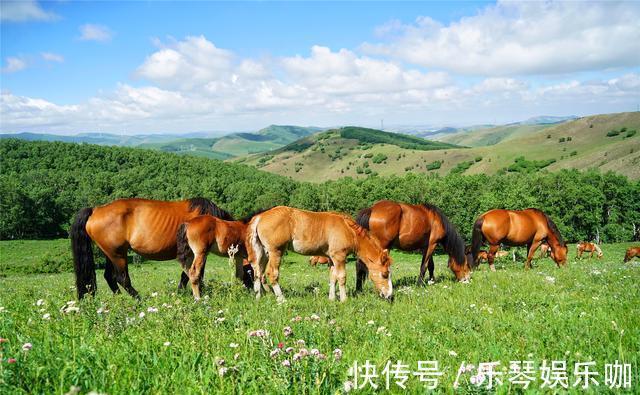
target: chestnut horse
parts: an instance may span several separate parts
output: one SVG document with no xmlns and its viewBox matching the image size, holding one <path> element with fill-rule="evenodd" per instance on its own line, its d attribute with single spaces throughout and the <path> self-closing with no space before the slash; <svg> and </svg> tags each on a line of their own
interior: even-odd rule
<svg viewBox="0 0 640 395">
<path fill-rule="evenodd" d="M 278 206 L 255 216 L 250 221 L 246 244 L 248 248 L 249 260 L 252 264 L 256 278 L 254 290 L 258 299 L 261 295 L 261 283 L 265 284 L 265 274 L 268 278 L 279 302 L 283 302 L 284 298 L 278 281 L 280 264 L 282 255 L 288 247 L 303 255 L 320 255 L 329 257 L 334 264 L 331 266 L 329 300 L 335 300 L 336 280 L 340 287 L 340 300 L 345 301 L 347 297 L 345 264 L 348 254 L 355 253 L 369 269 L 371 278 L 381 295 L 389 300 L 392 296 L 392 286 L 390 268 L 392 261 L 387 250 L 382 248 L 377 240 L 345 214 L 330 212 L 313 212 L 282 206 Z"/>
<path fill-rule="evenodd" d="M 637 247 L 631 247 L 627 249 L 625 254 L 624 261 L 625 262 L 629 262 L 632 258 L 636 257 L 640 257 L 640 246 L 635 246 Z"/>
<path fill-rule="evenodd" d="M 545 242 L 542 242 L 540 246 L 540 251 L 539 258 L 544 258 L 549 257 L 551 253 L 551 249 L 549 245 Z"/>
<path fill-rule="evenodd" d="M 602 251 L 598 245 L 594 243 L 590 242 L 579 242 L 576 247 L 577 251 L 577 258 L 581 258 L 584 252 L 590 252 L 590 254 L 589 258 L 593 257 L 594 253 L 597 253 L 597 258 L 600 259 L 604 256 L 603 255 Z"/>
<path fill-rule="evenodd" d="M 87 293 L 95 295 L 97 287 L 92 244 L 92 239 L 106 256 L 106 263 L 104 277 L 113 293 L 120 293 L 119 284 L 132 296 L 137 296 L 138 292 L 132 286 L 128 271 L 127 256 L 129 248 L 147 259 L 160 260 L 168 260 L 175 259 L 177 255 L 176 234 L 180 224 L 202 214 L 209 214 L 220 218 L 232 220 L 231 216 L 212 202 L 203 198 L 196 198 L 180 201 L 161 201 L 134 198 L 116 200 L 108 204 L 92 208 L 85 208 L 79 211 L 70 230 L 71 245 L 73 254 L 78 298 L 82 298 Z M 183 287 L 190 280 L 183 271 L 180 283 Z"/>
<path fill-rule="evenodd" d="M 414 205 L 385 200 L 381 200 L 370 207 L 360 211 L 356 218 L 357 223 L 378 239 L 383 248 L 395 247 L 401 250 L 408 251 L 422 250 L 422 260 L 418 280 L 419 285 L 423 284 L 426 270 L 429 269 L 429 283 L 434 283 L 434 262 L 432 256 L 437 244 L 441 245 L 449 256 L 449 267 L 459 281 L 468 281 L 471 270 L 466 258 L 464 242 L 448 219 L 436 206 L 428 204 Z M 360 292 L 367 273 L 366 266 L 358 261 L 357 268 L 357 279 L 356 290 Z"/>
<path fill-rule="evenodd" d="M 495 271 L 493 261 L 501 243 L 511 246 L 527 245 L 529 250 L 525 266 L 526 270 L 531 268 L 531 261 L 536 250 L 543 241 L 547 242 L 551 249 L 551 256 L 559 267 L 566 264 L 567 246 L 553 221 L 541 210 L 533 208 L 522 210 L 514 210 L 494 209 L 483 214 L 475 221 L 472 237 L 472 252 L 474 265 L 477 265 L 477 259 L 480 248 L 485 241 L 489 244 L 488 261 L 491 270 Z"/>
<path fill-rule="evenodd" d="M 235 264 L 237 278 L 242 279 L 247 288 L 253 287 L 249 276 L 244 277 L 244 272 L 250 270 L 250 266 L 245 267 L 247 254 L 245 243 L 247 224 L 242 221 L 226 221 L 211 215 L 200 215 L 180 225 L 177 234 L 177 257 L 190 281 L 194 298 L 199 301 L 202 285 L 202 281 L 208 253 L 210 252 L 223 257 L 232 256 Z"/>
<path fill-rule="evenodd" d="M 315 267 L 319 264 L 323 265 L 327 265 L 331 266 L 332 265 L 331 261 L 328 257 L 322 256 L 310 256 L 309 261 L 310 265 Z"/>
</svg>

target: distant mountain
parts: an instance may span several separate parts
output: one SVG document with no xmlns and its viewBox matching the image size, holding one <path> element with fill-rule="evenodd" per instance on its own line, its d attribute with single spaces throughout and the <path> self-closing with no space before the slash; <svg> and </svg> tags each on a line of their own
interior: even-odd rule
<svg viewBox="0 0 640 395">
<path fill-rule="evenodd" d="M 571 116 L 539 116 L 533 117 L 518 123 L 520 124 L 531 125 L 550 124 L 554 124 L 572 120 L 578 119 L 579 117 L 573 115 Z"/>
</svg>

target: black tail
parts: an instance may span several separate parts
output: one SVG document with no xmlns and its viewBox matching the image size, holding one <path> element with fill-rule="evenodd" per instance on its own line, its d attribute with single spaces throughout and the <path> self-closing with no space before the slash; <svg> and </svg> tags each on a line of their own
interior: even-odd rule
<svg viewBox="0 0 640 395">
<path fill-rule="evenodd" d="M 357 224 L 366 229 L 369 230 L 369 224 L 371 213 L 372 212 L 371 208 L 366 208 L 362 210 L 357 214 L 356 219 Z"/>
<path fill-rule="evenodd" d="M 92 214 L 94 208 L 83 208 L 77 214 L 75 220 L 71 227 L 70 232 L 71 245 L 74 262 L 78 299 L 82 299 L 86 293 L 95 294 L 97 288 L 95 268 L 92 245 L 92 241 L 86 231 L 86 225 L 88 220 Z"/>
<path fill-rule="evenodd" d="M 478 253 L 482 246 L 484 237 L 482 231 L 482 227 L 484 219 L 485 218 L 481 217 L 476 220 L 473 228 L 472 237 L 472 247 L 471 251 L 472 257 L 472 264 L 475 268 L 478 265 L 477 261 Z"/>
<path fill-rule="evenodd" d="M 456 230 L 454 225 L 450 222 L 448 218 L 437 206 L 430 204 L 423 204 L 424 207 L 437 214 L 441 222 L 445 232 L 445 236 L 439 242 L 447 254 L 451 257 L 460 265 L 464 265 L 466 260 L 465 251 L 465 246 L 463 240 Z"/>
<path fill-rule="evenodd" d="M 194 257 L 193 252 L 190 247 L 188 241 L 186 232 L 187 228 L 187 223 L 183 223 L 179 226 L 176 237 L 177 247 L 177 258 L 183 268 L 189 268 L 193 261 Z"/>
</svg>

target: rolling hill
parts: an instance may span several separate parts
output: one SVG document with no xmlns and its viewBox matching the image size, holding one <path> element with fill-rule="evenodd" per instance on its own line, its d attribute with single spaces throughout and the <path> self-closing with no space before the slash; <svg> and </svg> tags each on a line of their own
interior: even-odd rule
<svg viewBox="0 0 640 395">
<path fill-rule="evenodd" d="M 285 175 L 295 179 L 320 181 L 348 176 L 363 177 L 373 174 L 389 175 L 413 172 L 445 174 L 455 172 L 467 174 L 509 172 L 525 172 L 546 169 L 551 171 L 566 168 L 611 170 L 635 179 L 640 179 L 640 132 L 640 112 L 588 116 L 554 125 L 511 125 L 497 144 L 468 148 L 420 139 L 432 148 L 425 150 L 401 144 L 397 141 L 384 141 L 378 136 L 395 134 L 371 129 L 358 128 L 357 138 L 338 129 L 315 134 L 273 151 L 240 159 L 244 162 L 274 173 Z M 501 131 L 492 127 L 492 132 L 482 135 L 478 140 L 488 141 Z M 484 133 L 478 129 L 473 133 Z"/>
</svg>

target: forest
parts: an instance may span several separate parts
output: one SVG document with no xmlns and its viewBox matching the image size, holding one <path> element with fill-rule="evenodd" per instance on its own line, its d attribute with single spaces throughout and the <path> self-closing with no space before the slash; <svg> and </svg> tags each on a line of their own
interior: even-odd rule
<svg viewBox="0 0 640 395">
<path fill-rule="evenodd" d="M 413 203 L 430 203 L 439 206 L 468 240 L 476 216 L 492 208 L 520 209 L 535 206 L 548 213 L 557 224 L 567 241 L 590 240 L 598 237 L 604 242 L 640 240 L 640 182 L 632 181 L 621 175 L 591 171 L 564 170 L 556 172 L 540 171 L 526 174 L 478 175 L 462 175 L 454 173 L 444 176 L 411 173 L 387 177 L 373 176 L 356 180 L 348 177 L 322 183 L 299 182 L 244 165 L 141 149 L 55 142 L 31 142 L 14 139 L 3 139 L 0 144 L 0 239 L 40 239 L 66 237 L 70 222 L 78 210 L 84 207 L 100 205 L 119 198 L 133 197 L 172 200 L 201 196 L 212 200 L 239 218 L 256 210 L 277 205 L 288 205 L 311 210 L 334 210 L 353 214 L 380 199 L 390 199 Z"/>
</svg>

